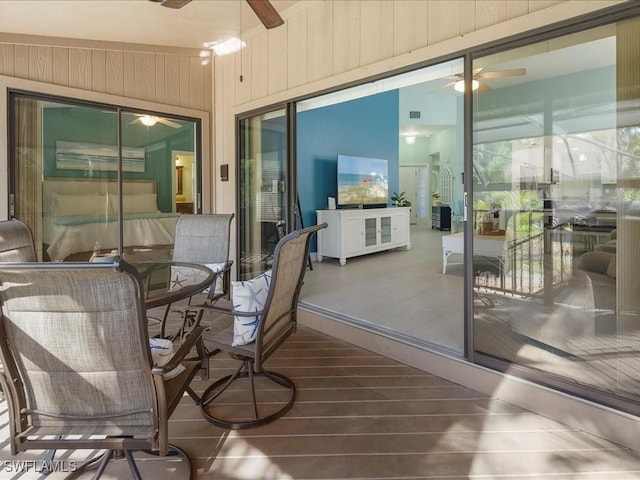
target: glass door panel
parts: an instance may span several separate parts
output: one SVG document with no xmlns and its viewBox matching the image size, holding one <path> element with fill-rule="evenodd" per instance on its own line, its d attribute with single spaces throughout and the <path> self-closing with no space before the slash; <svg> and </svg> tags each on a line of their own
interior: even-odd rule
<svg viewBox="0 0 640 480">
<path fill-rule="evenodd" d="M 10 112 L 13 126 L 10 149 L 12 216 L 27 223 L 33 232 L 39 259 L 46 261 L 87 261 L 94 255 L 115 252 L 131 253 L 135 250 L 143 259 L 164 258 L 170 255 L 177 218 L 177 177 L 175 173 L 179 161 L 183 167 L 182 194 L 184 198 L 194 198 L 196 194 L 196 135 L 197 123 L 191 120 L 154 117 L 155 123 L 146 125 L 141 122 L 142 114 L 124 113 L 115 107 L 74 103 L 63 100 L 20 93 L 10 93 Z"/>
<path fill-rule="evenodd" d="M 28 224 L 33 232 L 38 258 L 46 261 L 87 260 L 93 252 L 118 247 L 117 224 L 113 224 L 110 196 L 117 194 L 110 169 L 117 168 L 117 116 L 115 110 L 70 104 L 12 93 L 10 102 L 15 128 L 11 146 L 14 208 L 12 215 Z"/>
<path fill-rule="evenodd" d="M 314 262 L 314 274 L 306 277 L 300 300 L 308 306 L 340 312 L 341 317 L 411 342 L 441 349 L 460 355 L 464 353 L 464 281 L 463 174 L 464 168 L 463 95 L 456 87 L 463 70 L 463 60 L 457 59 L 301 101 L 296 104 L 296 179 L 301 211 L 307 225 L 318 222 L 318 213 L 333 216 L 331 209 L 344 207 L 339 200 L 338 157 L 350 156 L 387 160 L 388 198 L 383 206 L 387 212 L 362 212 L 363 224 L 344 242 L 350 242 L 352 252 L 367 252 L 341 266 L 342 259 L 328 256 L 321 251 L 322 262 Z M 456 233 L 433 223 L 431 214 L 434 207 L 445 209 L 456 219 Z M 355 286 L 367 292 L 367 302 L 344 301 L 340 294 Z M 379 282 L 375 278 L 387 278 L 391 262 L 394 269 L 403 272 L 403 282 Z M 396 243 L 410 243 L 410 249 L 396 249 L 383 254 L 377 252 Z M 339 238 L 338 232 L 347 231 L 330 224 L 324 238 Z M 454 244 L 455 250 L 447 250 L 448 265 L 443 274 L 443 247 Z M 407 310 L 407 297 L 411 297 L 411 316 L 397 316 L 396 312 Z M 312 241 L 310 253 L 318 252 L 316 244 Z M 416 289 L 409 293 L 406 288 L 407 284 Z M 369 180 L 362 177 L 361 182 L 366 186 Z"/>
<path fill-rule="evenodd" d="M 391 216 L 385 216 L 380 218 L 380 244 L 390 243 L 392 241 L 391 230 Z"/>
<path fill-rule="evenodd" d="M 285 109 L 267 113 L 240 120 L 239 201 L 238 215 L 239 235 L 239 275 L 241 279 L 252 278 L 270 267 L 274 249 L 280 237 L 281 226 L 286 220 L 287 205 L 286 178 L 287 144 L 287 126 Z"/>
<path fill-rule="evenodd" d="M 377 218 L 365 218 L 365 247 L 375 246 L 377 243 Z"/>
<path fill-rule="evenodd" d="M 176 219 L 181 213 L 196 213 L 197 198 L 196 157 L 196 125 L 193 121 L 132 112 L 122 111 L 122 150 L 123 156 L 121 177 L 122 181 L 123 247 L 125 254 L 148 257 L 152 251 L 154 258 L 170 258 Z M 136 228 L 146 228 L 150 235 L 138 235 Z"/>
<path fill-rule="evenodd" d="M 571 390 L 592 396 L 595 391 L 615 402 L 640 404 L 640 384 L 635 373 L 640 365 L 634 342 L 640 328 L 638 290 L 640 222 L 640 112 L 637 95 L 640 78 L 627 62 L 638 55 L 637 35 L 640 30 L 638 19 L 607 26 L 475 60 L 474 71 L 489 72 L 474 95 L 473 146 L 474 182 L 474 349 L 484 361 L 512 362 L 542 374 L 548 383 L 558 382 Z"/>
</svg>

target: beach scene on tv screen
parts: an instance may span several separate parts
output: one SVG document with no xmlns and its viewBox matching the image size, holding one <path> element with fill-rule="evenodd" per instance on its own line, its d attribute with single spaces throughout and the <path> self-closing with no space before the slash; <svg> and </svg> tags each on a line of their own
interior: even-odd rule
<svg viewBox="0 0 640 480">
<path fill-rule="evenodd" d="M 347 156 L 340 156 L 338 160 L 338 205 L 387 204 L 388 200 L 388 160 L 371 158 Z"/>
</svg>

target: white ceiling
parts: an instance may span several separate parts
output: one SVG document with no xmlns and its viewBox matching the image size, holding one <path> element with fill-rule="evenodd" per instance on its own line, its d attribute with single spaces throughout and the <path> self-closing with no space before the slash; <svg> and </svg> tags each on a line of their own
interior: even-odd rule
<svg viewBox="0 0 640 480">
<path fill-rule="evenodd" d="M 148 0 L 0 0 L 0 32 L 82 39 L 146 44 L 201 49 L 204 42 L 222 41 L 239 35 L 241 26 L 244 32 L 256 27 L 264 28 L 246 2 L 242 0 L 194 0 L 180 9 L 167 8 Z M 281 13 L 298 1 L 292 0 L 271 0 L 274 7 Z"/>
</svg>

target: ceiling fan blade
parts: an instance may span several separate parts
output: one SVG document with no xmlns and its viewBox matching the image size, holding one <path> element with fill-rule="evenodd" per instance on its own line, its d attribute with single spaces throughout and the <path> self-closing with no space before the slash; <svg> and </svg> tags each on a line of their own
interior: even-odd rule
<svg viewBox="0 0 640 480">
<path fill-rule="evenodd" d="M 478 74 L 476 78 L 496 78 L 518 76 L 522 76 L 526 75 L 526 68 L 518 68 L 516 69 L 505 70 L 491 71 L 483 71 Z"/>
<path fill-rule="evenodd" d="M 269 0 L 246 0 L 249 5 L 256 15 L 264 25 L 268 29 L 274 28 L 284 24 L 284 21 Z"/>
<path fill-rule="evenodd" d="M 440 87 L 440 89 L 444 89 L 449 87 L 453 87 L 459 80 L 460 79 L 456 79 L 449 82 Z"/>
<path fill-rule="evenodd" d="M 479 81 L 479 85 L 477 89 L 475 90 L 479 93 L 484 93 L 492 90 L 493 89 L 486 84 L 486 83 L 480 80 Z"/>
<path fill-rule="evenodd" d="M 162 118 L 158 118 L 157 122 L 160 123 L 161 123 L 172 128 L 177 129 L 183 127 L 180 124 L 170 120 Z"/>
<path fill-rule="evenodd" d="M 179 9 L 187 4 L 192 0 L 149 0 L 156 3 L 159 3 L 163 6 L 169 8 L 175 9 Z"/>
</svg>

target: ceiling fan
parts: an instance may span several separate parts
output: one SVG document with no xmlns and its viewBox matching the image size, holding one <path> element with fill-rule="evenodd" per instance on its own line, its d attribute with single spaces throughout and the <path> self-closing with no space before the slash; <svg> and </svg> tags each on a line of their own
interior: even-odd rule
<svg viewBox="0 0 640 480">
<path fill-rule="evenodd" d="M 485 71 L 484 67 L 473 69 L 472 78 L 472 90 L 480 92 L 485 92 L 492 89 L 482 80 L 494 78 L 522 76 L 526 75 L 526 68 L 521 68 L 492 71 Z M 464 92 L 464 74 L 460 73 L 449 77 L 451 81 L 444 85 L 442 88 L 453 86 L 456 91 Z"/>
<path fill-rule="evenodd" d="M 136 114 L 137 118 L 128 123 L 131 124 L 140 124 L 149 127 L 153 126 L 158 123 L 162 124 L 175 129 L 181 128 L 183 126 L 178 123 L 162 117 L 153 116 L 153 115 Z"/>
<path fill-rule="evenodd" d="M 182 128 L 182 125 L 166 118 L 148 114 L 133 114 L 126 111 L 126 115 L 134 115 L 137 117 L 130 122 L 129 123 L 130 125 L 135 124 L 144 126 L 149 127 L 156 125 L 157 123 L 162 124 L 175 129 Z M 110 110 L 104 110 L 101 112 L 109 114 L 114 114 L 118 112 Z"/>
<path fill-rule="evenodd" d="M 256 15 L 267 29 L 275 28 L 283 24 L 284 21 L 270 2 L 269 0 L 246 0 L 249 5 Z M 150 1 L 161 4 L 162 6 L 174 9 L 180 9 L 192 0 L 150 0 Z"/>
</svg>

